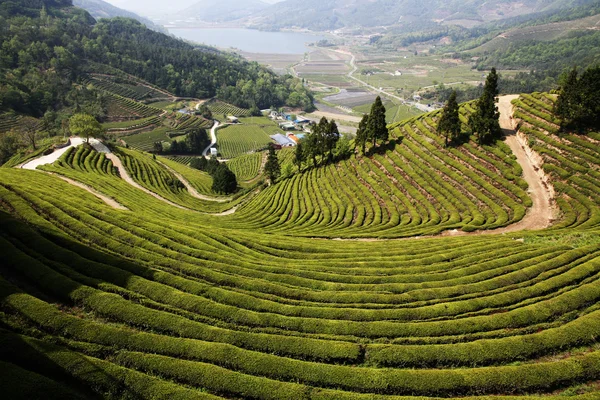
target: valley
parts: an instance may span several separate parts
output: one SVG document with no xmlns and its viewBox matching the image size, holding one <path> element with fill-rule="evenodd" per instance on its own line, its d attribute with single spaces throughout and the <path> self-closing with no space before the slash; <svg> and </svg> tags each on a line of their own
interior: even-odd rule
<svg viewBox="0 0 600 400">
<path fill-rule="evenodd" d="M 557 18 L 557 2 L 497 2 L 459 1 L 414 5 L 408 20 L 424 15 L 443 19 L 434 29 L 453 21 L 480 27 L 481 35 L 442 45 L 437 37 L 389 47 L 372 41 L 382 23 L 397 16 L 409 2 L 305 1 L 303 6 L 339 13 L 318 23 L 340 25 L 328 38 L 297 53 L 234 52 L 190 43 L 151 30 L 131 19 L 96 20 L 67 0 L 27 0 L 0 6 L 0 118 L 0 378 L 4 399 L 45 399 L 462 400 L 597 400 L 600 395 L 600 84 L 600 63 L 563 71 L 481 68 L 492 57 L 524 51 L 500 46 L 487 54 L 480 46 L 497 44 L 502 15 L 527 19 L 526 10 L 544 14 L 536 18 Z M 218 7 L 241 3 L 203 1 L 184 10 L 229 23 L 244 7 L 225 15 Z M 269 6 L 256 1 L 246 3 L 254 23 L 270 21 Z M 373 13 L 361 20 L 363 32 L 344 33 L 357 18 L 347 5 Z M 380 41 L 408 40 L 395 24 Z M 539 45 L 522 38 L 534 29 L 518 25 L 512 36 L 530 46 Z M 310 21 L 311 13 L 294 14 L 299 25 Z M 276 4 L 283 14 L 296 0 Z"/>
</svg>

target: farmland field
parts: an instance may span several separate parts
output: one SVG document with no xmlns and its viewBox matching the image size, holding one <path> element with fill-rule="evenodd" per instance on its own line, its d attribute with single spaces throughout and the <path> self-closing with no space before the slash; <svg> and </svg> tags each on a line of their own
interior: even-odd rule
<svg viewBox="0 0 600 400">
<path fill-rule="evenodd" d="M 251 118 L 243 119 L 241 124 L 230 125 L 217 130 L 217 145 L 219 152 L 223 158 L 228 159 L 234 158 L 257 150 L 264 149 L 268 144 L 272 142 L 270 135 L 277 133 L 281 133 L 276 124 L 266 118 L 256 117 L 253 122 Z"/>
<path fill-rule="evenodd" d="M 453 399 L 478 400 L 597 400 L 600 392 L 600 170 L 599 134 L 560 134 L 552 112 L 555 95 L 536 93 L 514 99 L 514 118 L 522 127 L 514 139 L 529 149 L 544 175 L 536 175 L 552 192 L 554 214 L 546 227 L 524 231 L 512 228 L 527 218 L 534 205 L 524 168 L 507 139 L 482 147 L 472 140 L 457 147 L 446 147 L 436 130 L 440 112 L 417 116 L 390 125 L 390 142 L 366 156 L 356 154 L 344 160 L 315 167 L 308 165 L 287 179 L 246 189 L 230 198 L 198 199 L 177 176 L 209 196 L 210 177 L 181 163 L 118 147 L 104 154 L 88 146 L 71 149 L 41 171 L 0 167 L 0 323 L 0 368 L 6 398 L 97 398 L 128 399 L 422 400 Z M 242 153 L 273 127 L 258 119 L 218 131 L 220 152 L 224 135 L 232 153 Z M 245 178 L 257 174 L 261 153 L 232 159 L 230 166 Z M 474 108 L 468 103 L 460 107 L 460 119 L 465 124 Z M 293 149 L 277 152 L 283 166 L 292 162 Z M 80 182 L 79 187 L 60 177 Z"/>
</svg>

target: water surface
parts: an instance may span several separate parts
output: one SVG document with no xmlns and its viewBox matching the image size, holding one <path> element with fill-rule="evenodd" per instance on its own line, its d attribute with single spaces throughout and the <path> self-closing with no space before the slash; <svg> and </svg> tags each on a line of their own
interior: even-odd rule
<svg viewBox="0 0 600 400">
<path fill-rule="evenodd" d="M 324 36 L 295 32 L 270 32 L 239 28 L 240 29 L 230 28 L 199 29 L 189 28 L 169 28 L 169 32 L 181 38 L 208 45 L 226 49 L 231 48 L 235 48 L 246 52 L 255 53 L 284 54 L 303 54 L 311 49 L 305 44 L 315 42 L 325 38 Z"/>
</svg>

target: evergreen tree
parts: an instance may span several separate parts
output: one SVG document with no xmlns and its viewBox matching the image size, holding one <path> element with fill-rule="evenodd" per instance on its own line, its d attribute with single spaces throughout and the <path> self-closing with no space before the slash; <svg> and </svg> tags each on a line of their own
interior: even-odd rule
<svg viewBox="0 0 600 400">
<path fill-rule="evenodd" d="M 298 171 L 300 172 L 302 168 L 302 165 L 306 159 L 306 154 L 305 154 L 303 141 L 302 141 L 296 145 L 294 162 L 297 167 L 298 167 Z"/>
<path fill-rule="evenodd" d="M 158 141 L 153 143 L 153 149 L 154 153 L 159 154 L 161 154 L 163 151 L 163 146 L 162 142 Z"/>
<path fill-rule="evenodd" d="M 222 163 L 217 166 L 215 170 L 212 174 L 213 179 L 212 190 L 217 193 L 227 194 L 234 193 L 237 189 L 237 179 L 234 173 L 223 163 Z"/>
<path fill-rule="evenodd" d="M 469 126 L 471 130 L 476 136 L 479 144 L 488 143 L 494 138 L 500 136 L 502 132 L 499 123 L 499 113 L 495 104 L 498 93 L 498 76 L 494 67 L 492 69 L 486 80 L 483 93 L 476 105 L 476 109 L 469 119 Z"/>
<path fill-rule="evenodd" d="M 360 147 L 363 155 L 365 154 L 365 149 L 368 138 L 368 127 L 369 115 L 365 114 L 360 121 L 355 140 L 355 147 Z"/>
<path fill-rule="evenodd" d="M 581 75 L 579 87 L 581 88 L 581 108 L 578 123 L 583 127 L 595 129 L 600 129 L 600 66 L 589 68 Z"/>
<path fill-rule="evenodd" d="M 266 174 L 271 182 L 271 183 L 275 183 L 275 182 L 280 175 L 281 174 L 281 170 L 278 158 L 276 154 L 274 146 L 270 145 L 269 147 L 267 159 L 264 169 Z"/>
<path fill-rule="evenodd" d="M 185 143 L 189 152 L 195 154 L 201 154 L 206 147 L 210 144 L 210 140 L 208 135 L 205 129 L 200 128 L 198 129 L 194 129 L 189 132 L 186 137 Z"/>
<path fill-rule="evenodd" d="M 328 158 L 330 162 L 333 158 L 333 151 L 340 137 L 339 129 L 335 121 L 331 120 L 328 124 L 324 137 L 324 142 L 325 146 L 328 151 Z"/>
<path fill-rule="evenodd" d="M 580 101 L 578 75 L 577 67 L 574 67 L 568 74 L 564 82 L 561 86 L 559 95 L 554 107 L 554 113 L 561 119 L 561 127 L 564 128 L 576 119 L 578 113 L 578 109 Z"/>
<path fill-rule="evenodd" d="M 450 140 L 454 141 L 458 138 L 461 132 L 461 123 L 459 117 L 459 107 L 456 98 L 456 92 L 452 91 L 449 99 L 445 106 L 437 127 L 438 133 L 444 135 L 445 139 L 445 146 L 447 147 Z"/>
<path fill-rule="evenodd" d="M 372 141 L 374 147 L 379 140 L 384 142 L 388 140 L 389 133 L 387 127 L 385 114 L 386 110 L 381 100 L 380 96 L 378 96 L 372 106 L 369 116 L 367 132 L 368 140 Z"/>
<path fill-rule="evenodd" d="M 205 169 L 209 174 L 213 175 L 218 168 L 220 164 L 220 163 L 215 156 L 211 156 L 209 160 L 207 161 L 206 165 L 206 169 Z"/>
<path fill-rule="evenodd" d="M 190 167 L 199 170 L 204 171 L 207 169 L 207 165 L 208 161 L 205 157 L 196 157 L 198 158 L 193 158 L 190 163 Z"/>
</svg>

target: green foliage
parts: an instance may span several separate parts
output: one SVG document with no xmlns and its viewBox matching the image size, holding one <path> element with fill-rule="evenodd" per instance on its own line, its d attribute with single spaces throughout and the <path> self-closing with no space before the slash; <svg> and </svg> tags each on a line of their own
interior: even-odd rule
<svg viewBox="0 0 600 400">
<path fill-rule="evenodd" d="M 281 168 L 273 145 L 270 145 L 268 151 L 267 160 L 264 169 L 265 173 L 271 182 L 271 183 L 275 183 L 281 174 Z"/>
<path fill-rule="evenodd" d="M 99 122 L 92 116 L 88 114 L 74 114 L 69 120 L 69 129 L 71 134 L 77 136 L 84 137 L 89 143 L 89 138 L 92 137 L 98 138 L 102 136 L 104 132 L 104 130 Z"/>
<path fill-rule="evenodd" d="M 237 189 L 237 180 L 235 174 L 227 167 L 225 163 L 222 163 L 218 166 L 217 166 L 211 174 L 213 178 L 212 190 L 216 193 L 223 194 L 229 194 L 234 193 Z"/>
<path fill-rule="evenodd" d="M 208 160 L 204 157 L 196 157 L 198 158 L 193 158 L 190 163 L 190 167 L 196 169 L 203 171 L 206 171 L 208 163 Z"/>
<path fill-rule="evenodd" d="M 373 103 L 367 124 L 367 139 L 372 141 L 373 147 L 378 141 L 386 142 L 388 139 L 388 131 L 385 116 L 385 108 L 381 100 L 380 96 L 377 97 L 374 103 Z"/>
<path fill-rule="evenodd" d="M 461 132 L 461 122 L 459 118 L 459 107 L 456 98 L 456 92 L 452 92 L 443 110 L 442 116 L 438 122 L 437 132 L 445 137 L 445 145 L 448 146 L 449 141 L 453 141 L 457 140 Z"/>
<path fill-rule="evenodd" d="M 499 123 L 499 113 L 495 104 L 498 93 L 498 76 L 494 67 L 486 79 L 483 94 L 477 102 L 475 112 L 469 117 L 469 127 L 476 136 L 479 144 L 488 143 L 501 135 L 501 129 Z"/>
<path fill-rule="evenodd" d="M 555 105 L 554 112 L 561 120 L 561 128 L 574 127 L 600 129 L 600 66 L 587 69 L 578 79 L 578 73 L 576 68 L 572 69 L 562 86 L 557 100 Z"/>
</svg>

